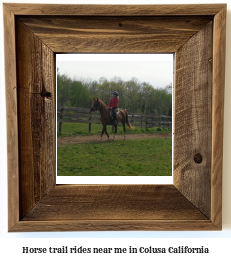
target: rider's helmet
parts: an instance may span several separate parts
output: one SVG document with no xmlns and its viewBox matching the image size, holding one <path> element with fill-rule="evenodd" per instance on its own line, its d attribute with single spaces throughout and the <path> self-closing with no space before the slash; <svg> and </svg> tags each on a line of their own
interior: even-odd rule
<svg viewBox="0 0 231 261">
<path fill-rule="evenodd" d="M 115 91 L 111 94 L 118 96 L 118 92 L 116 91 Z"/>
</svg>

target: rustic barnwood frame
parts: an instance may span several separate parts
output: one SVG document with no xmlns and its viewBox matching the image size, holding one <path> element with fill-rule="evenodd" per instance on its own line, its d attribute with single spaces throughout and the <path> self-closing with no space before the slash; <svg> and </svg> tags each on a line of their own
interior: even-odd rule
<svg viewBox="0 0 231 261">
<path fill-rule="evenodd" d="M 4 14 L 4 27 L 7 113 L 8 171 L 8 181 L 9 193 L 8 200 L 9 212 L 8 229 L 13 232 L 28 231 L 69 231 L 92 230 L 220 230 L 222 226 L 221 210 L 223 114 L 225 52 L 226 4 L 209 5 L 120 5 L 71 5 L 3 4 Z M 175 53 L 174 166 L 174 185 L 56 185 L 55 178 L 56 167 L 55 156 L 55 127 L 56 121 L 55 102 L 55 53 Z"/>
</svg>

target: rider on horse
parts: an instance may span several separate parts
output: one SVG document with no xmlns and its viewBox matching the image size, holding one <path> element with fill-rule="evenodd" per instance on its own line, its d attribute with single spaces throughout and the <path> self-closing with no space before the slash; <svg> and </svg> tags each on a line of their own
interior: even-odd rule
<svg viewBox="0 0 231 261">
<path fill-rule="evenodd" d="M 112 110 L 113 118 L 113 123 L 116 124 L 117 122 L 117 114 L 118 108 L 119 98 L 118 93 L 119 92 L 115 91 L 112 93 L 113 97 L 112 99 L 111 97 L 108 107 Z"/>
</svg>

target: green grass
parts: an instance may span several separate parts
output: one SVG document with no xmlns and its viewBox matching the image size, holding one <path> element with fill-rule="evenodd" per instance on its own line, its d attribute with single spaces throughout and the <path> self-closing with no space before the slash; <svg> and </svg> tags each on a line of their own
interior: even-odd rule
<svg viewBox="0 0 231 261">
<path fill-rule="evenodd" d="M 60 176 L 172 176 L 172 138 L 156 138 L 154 139 L 115 141 L 92 144 L 85 143 L 76 145 L 67 145 L 57 148 L 57 175 Z"/>
<path fill-rule="evenodd" d="M 102 130 L 102 125 L 100 124 L 92 124 L 92 129 L 90 134 L 88 131 L 88 124 L 82 123 L 63 123 L 62 128 L 62 132 L 61 134 L 57 133 L 57 136 L 64 136 L 62 137 L 68 136 L 87 135 L 89 135 L 100 134 Z M 171 129 L 164 129 L 156 127 L 154 128 L 146 128 L 148 129 L 137 127 L 132 131 L 129 129 L 127 125 L 126 126 L 126 132 L 127 134 L 132 133 L 136 134 L 143 133 L 168 133 L 172 131 Z M 119 134 L 123 134 L 123 129 L 121 124 L 119 124 L 117 133 Z M 112 126 L 107 126 L 107 129 L 109 134 L 113 133 L 112 130 Z M 57 132 L 59 128 L 59 124 L 57 124 Z"/>
</svg>

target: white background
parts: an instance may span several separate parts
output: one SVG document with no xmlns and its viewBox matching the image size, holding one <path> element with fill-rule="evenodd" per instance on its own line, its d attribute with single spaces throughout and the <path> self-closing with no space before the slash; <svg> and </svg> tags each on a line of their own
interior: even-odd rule
<svg viewBox="0 0 231 261">
<path fill-rule="evenodd" d="M 120 259 L 125 260 L 144 258 L 146 260 L 170 260 L 196 260 L 208 260 L 215 259 L 230 260 L 231 226 L 231 211 L 230 207 L 231 191 L 231 162 L 230 158 L 231 150 L 231 137 L 230 139 L 231 127 L 230 115 L 231 109 L 231 76 L 230 72 L 231 64 L 231 54 L 230 50 L 231 42 L 231 1 L 214 0 L 195 1 L 191 0 L 173 1 L 157 0 L 131 1 L 127 0 L 123 1 L 57 1 L 59 0 L 51 1 L 38 0 L 39 3 L 89 4 L 172 4 L 215 3 L 228 3 L 226 57 L 226 78 L 225 101 L 224 151 L 223 172 L 223 231 L 212 231 L 202 232 L 198 231 L 170 232 L 141 231 L 123 232 L 80 232 L 32 233 L 7 233 L 7 169 L 6 128 L 5 105 L 4 68 L 3 29 L 2 18 L 2 0 L 1 0 L 0 13 L 1 13 L 0 26 L 0 116 L 0 193 L 0 257 L 7 255 L 3 260 L 13 260 L 14 257 L 18 260 L 49 260 L 55 258 L 55 260 L 64 260 L 65 257 L 69 260 L 86 260 L 89 258 L 96 260 L 116 260 Z M 78 254 L 74 255 L 56 254 L 21 254 L 22 250 L 22 246 L 37 247 L 85 246 L 86 247 L 123 247 L 127 248 L 130 246 L 138 247 L 143 246 L 162 247 L 179 246 L 200 247 L 202 246 L 210 248 L 210 254 L 133 254 L 132 256 L 128 254 Z M 36 2 L 35 1 L 13 1 L 24 3 Z M 4 2 L 13 2 L 5 0 Z"/>
</svg>

